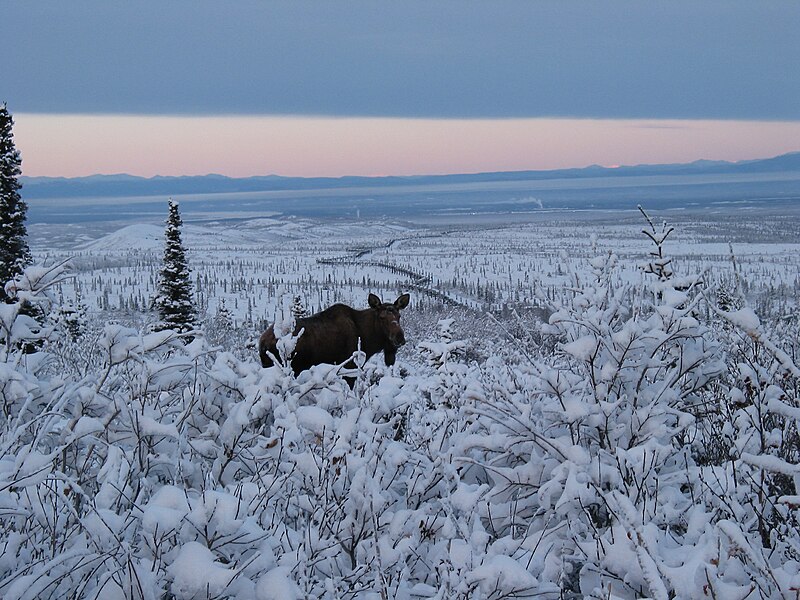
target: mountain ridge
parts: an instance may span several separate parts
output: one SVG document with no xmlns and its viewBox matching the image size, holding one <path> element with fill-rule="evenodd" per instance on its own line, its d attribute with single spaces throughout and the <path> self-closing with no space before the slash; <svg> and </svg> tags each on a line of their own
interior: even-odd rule
<svg viewBox="0 0 800 600">
<path fill-rule="evenodd" d="M 355 187 L 393 187 L 406 185 L 441 184 L 614 177 L 631 177 L 653 175 L 678 175 L 791 172 L 800 170 L 800 151 L 767 158 L 733 162 L 725 161 L 698 160 L 690 163 L 644 164 L 607 167 L 598 165 L 554 170 L 496 171 L 472 173 L 400 176 L 291 177 L 276 175 L 268 175 L 238 178 L 215 174 L 192 176 L 165 176 L 143 177 L 126 174 L 94 175 L 74 178 L 58 177 L 21 177 L 23 197 L 27 199 L 46 198 L 146 196 L 324 189 Z"/>
</svg>

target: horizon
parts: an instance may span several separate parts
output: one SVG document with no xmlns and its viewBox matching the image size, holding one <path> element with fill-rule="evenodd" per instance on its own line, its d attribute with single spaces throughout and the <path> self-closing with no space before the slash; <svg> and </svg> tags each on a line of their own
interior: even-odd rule
<svg viewBox="0 0 800 600">
<path fill-rule="evenodd" d="M 572 166 L 549 169 L 485 170 L 479 171 L 436 173 L 416 173 L 401 175 L 358 175 L 346 173 L 342 175 L 328 176 L 306 175 L 289 176 L 276 173 L 270 173 L 241 176 L 230 176 L 216 172 L 211 172 L 193 175 L 182 174 L 170 175 L 158 174 L 147 176 L 133 174 L 128 172 L 96 173 L 76 176 L 22 175 L 20 179 L 27 180 L 43 179 L 62 180 L 101 178 L 126 178 L 147 180 L 215 177 L 229 179 L 257 179 L 261 178 L 292 179 L 329 179 L 338 180 L 351 178 L 366 179 L 399 178 L 397 179 L 429 178 L 459 176 L 523 173 L 544 173 L 562 171 L 578 171 L 594 168 L 610 170 L 647 167 L 692 165 L 696 163 L 714 163 L 736 165 L 800 154 L 800 148 L 786 152 L 736 160 L 722 160 L 702 158 L 684 162 L 653 162 L 610 165 L 591 164 L 580 166 Z"/>
</svg>

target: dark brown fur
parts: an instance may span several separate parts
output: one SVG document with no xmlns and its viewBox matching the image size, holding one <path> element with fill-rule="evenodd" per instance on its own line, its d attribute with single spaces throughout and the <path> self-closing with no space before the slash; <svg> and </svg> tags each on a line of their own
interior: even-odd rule
<svg viewBox="0 0 800 600">
<path fill-rule="evenodd" d="M 342 304 L 336 304 L 310 317 L 298 319 L 294 330 L 295 334 L 303 330 L 291 359 L 291 366 L 296 375 L 312 366 L 323 363 L 341 364 L 346 362 L 360 346 L 368 358 L 383 351 L 386 365 L 391 367 L 395 362 L 397 349 L 406 342 L 400 323 L 399 311 L 408 305 L 409 295 L 404 293 L 393 303 L 383 303 L 375 294 L 369 294 L 369 309 L 357 310 Z M 262 335 L 259 342 L 259 350 L 262 366 L 269 367 L 274 364 L 268 353 L 278 357 L 274 327 L 270 327 Z"/>
</svg>

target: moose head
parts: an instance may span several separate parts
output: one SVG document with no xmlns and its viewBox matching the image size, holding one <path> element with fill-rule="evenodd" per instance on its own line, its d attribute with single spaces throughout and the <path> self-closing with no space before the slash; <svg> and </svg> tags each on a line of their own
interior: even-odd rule
<svg viewBox="0 0 800 600">
<path fill-rule="evenodd" d="M 374 338 L 381 340 L 385 358 L 385 362 L 389 367 L 395 363 L 397 349 L 406 342 L 403 330 L 400 324 L 400 311 L 409 304 L 410 296 L 406 292 L 391 303 L 384 303 L 376 294 L 369 294 L 368 305 L 375 314 Z"/>
</svg>

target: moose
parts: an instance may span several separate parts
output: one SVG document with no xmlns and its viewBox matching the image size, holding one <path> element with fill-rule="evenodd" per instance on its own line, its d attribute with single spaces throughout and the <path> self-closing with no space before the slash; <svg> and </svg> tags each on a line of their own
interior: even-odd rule
<svg viewBox="0 0 800 600">
<path fill-rule="evenodd" d="M 395 364 L 397 349 L 405 343 L 405 336 L 400 324 L 400 311 L 409 305 L 409 293 L 402 294 L 392 303 L 384 303 L 377 295 L 370 293 L 368 299 L 369 308 L 360 311 L 344 304 L 335 304 L 320 312 L 308 317 L 297 319 L 294 334 L 301 332 L 291 359 L 291 365 L 295 375 L 315 365 L 323 363 L 338 364 L 346 363 L 359 348 L 366 354 L 367 359 L 383 350 L 386 366 Z M 259 342 L 259 353 L 262 365 L 266 368 L 273 365 L 272 357 L 278 357 L 277 341 L 273 325 L 261 335 Z"/>
</svg>

